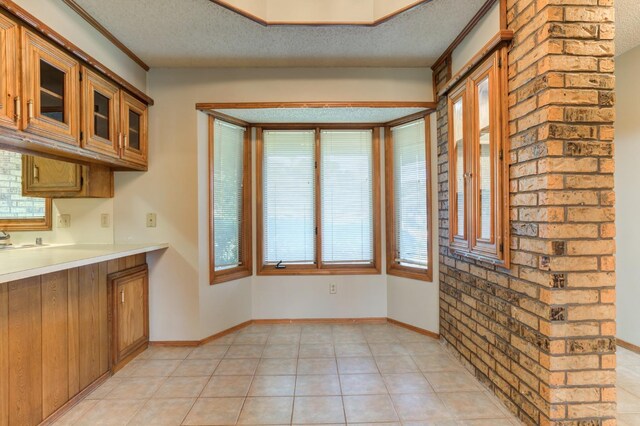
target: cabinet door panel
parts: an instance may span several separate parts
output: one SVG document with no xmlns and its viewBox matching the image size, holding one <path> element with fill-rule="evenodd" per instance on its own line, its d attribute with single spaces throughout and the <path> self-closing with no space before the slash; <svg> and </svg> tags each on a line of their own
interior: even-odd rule
<svg viewBox="0 0 640 426">
<path fill-rule="evenodd" d="M 96 152 L 107 154 L 115 158 L 119 157 L 119 143 L 121 135 L 118 129 L 119 123 L 119 89 L 115 86 L 95 73 L 85 68 L 83 72 L 83 133 L 84 137 L 82 143 L 83 148 Z"/>
<path fill-rule="evenodd" d="M 101 375 L 100 368 L 100 317 L 99 270 L 98 264 L 92 264 L 79 268 L 78 290 L 79 322 L 78 326 L 79 340 L 79 386 L 80 390 L 84 389 Z"/>
<path fill-rule="evenodd" d="M 36 196 L 40 192 L 79 192 L 82 188 L 82 165 L 39 157 L 23 155 L 23 162 L 22 178 L 23 186 L 23 194 Z"/>
<path fill-rule="evenodd" d="M 17 48 L 18 28 L 17 24 L 6 17 L 0 14 L 0 72 L 3 77 L 0 80 L 0 125 L 6 127 L 17 128 L 18 124 L 18 120 L 16 106 L 16 102 L 20 101 L 18 94 L 18 77 L 19 69 L 17 59 Z"/>
<path fill-rule="evenodd" d="M 22 101 L 26 114 L 22 114 L 22 127 L 25 131 L 49 137 L 62 142 L 74 145 L 79 145 L 79 66 L 79 62 L 65 54 L 33 33 L 23 28 L 22 33 L 23 54 L 22 65 L 23 97 Z"/>
<path fill-rule="evenodd" d="M 121 130 L 123 134 L 121 157 L 126 160 L 139 164 L 147 165 L 148 141 L 147 134 L 148 126 L 146 105 L 124 92 L 122 92 L 121 103 Z"/>
</svg>

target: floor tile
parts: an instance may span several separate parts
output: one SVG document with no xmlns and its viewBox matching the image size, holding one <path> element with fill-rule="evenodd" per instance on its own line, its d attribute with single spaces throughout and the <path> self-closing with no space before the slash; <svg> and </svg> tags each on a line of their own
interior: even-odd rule
<svg viewBox="0 0 640 426">
<path fill-rule="evenodd" d="M 408 373 L 415 372 L 419 371 L 416 365 L 410 356 L 382 356 L 378 357 L 375 357 L 375 360 L 381 373 L 386 374 Z"/>
<path fill-rule="evenodd" d="M 200 398 L 195 403 L 182 424 L 186 425 L 233 425 L 237 422 L 244 400 L 243 398 Z"/>
<path fill-rule="evenodd" d="M 399 343 L 370 343 L 369 345 L 372 353 L 374 357 L 383 356 L 392 356 L 407 355 L 409 354 L 405 347 Z"/>
<path fill-rule="evenodd" d="M 368 357 L 372 356 L 370 349 L 368 344 L 364 343 L 335 343 L 335 353 L 337 357 Z"/>
<path fill-rule="evenodd" d="M 247 395 L 254 376 L 213 376 L 202 391 L 201 396 L 210 398 L 217 397 L 244 397 Z"/>
<path fill-rule="evenodd" d="M 425 378 L 421 373 L 402 373 L 400 374 L 388 374 L 383 377 L 387 386 L 389 393 L 394 394 L 409 394 L 432 393 L 434 391 Z"/>
<path fill-rule="evenodd" d="M 472 391 L 482 391 L 483 389 L 476 379 L 466 371 L 451 371 L 449 372 L 425 372 L 425 376 L 433 388 L 437 392 L 449 392 Z"/>
<path fill-rule="evenodd" d="M 95 406 L 98 402 L 98 400 L 83 400 L 78 403 L 61 417 L 53 424 L 56 426 L 69 426 L 77 423 L 82 416 L 90 409 Z"/>
<path fill-rule="evenodd" d="M 270 376 L 264 375 L 266 376 L 255 376 L 251 385 L 248 396 L 293 396 L 296 382 L 296 376 L 291 375 L 283 376 L 276 375 Z"/>
<path fill-rule="evenodd" d="M 206 343 L 205 346 L 214 345 L 229 345 L 233 343 L 238 334 L 236 331 L 235 333 L 231 333 L 221 337 L 217 338 Z"/>
<path fill-rule="evenodd" d="M 293 419 L 293 423 L 298 424 L 315 424 L 338 423 L 344 423 L 345 421 L 342 398 L 338 396 L 314 396 L 310 397 L 296 397 L 294 402 Z"/>
<path fill-rule="evenodd" d="M 264 345 L 239 345 L 233 344 L 226 353 L 224 357 L 225 359 L 232 358 L 260 358 L 264 349 Z"/>
<path fill-rule="evenodd" d="M 123 378 L 111 377 L 103 383 L 96 389 L 88 395 L 85 399 L 88 400 L 99 399 L 103 399 L 119 384 L 125 379 Z"/>
<path fill-rule="evenodd" d="M 636 396 L 630 392 L 620 387 L 617 391 L 617 411 L 620 413 L 640 413 L 640 397 Z"/>
<path fill-rule="evenodd" d="M 313 374 L 330 375 L 338 373 L 335 358 L 309 358 L 307 359 L 299 359 L 298 361 L 297 374 L 300 375 Z"/>
<path fill-rule="evenodd" d="M 369 396 L 344 396 L 343 399 L 348 424 L 349 423 L 384 422 L 394 422 L 398 421 L 398 417 L 394 408 L 391 400 L 388 395 L 373 395 Z"/>
<path fill-rule="evenodd" d="M 493 419 L 486 419 L 466 420 L 462 420 L 458 421 L 458 425 L 463 426 L 514 426 L 514 423 L 510 419 L 506 418 L 495 418 Z"/>
<path fill-rule="evenodd" d="M 161 360 L 183 360 L 193 351 L 194 347 L 151 347 L 149 353 L 148 359 Z"/>
<path fill-rule="evenodd" d="M 374 395 L 387 394 L 387 389 L 382 378 L 379 374 L 351 374 L 349 375 L 344 375 L 340 376 L 340 380 L 342 392 L 343 395 Z"/>
<path fill-rule="evenodd" d="M 256 372 L 257 375 L 295 375 L 297 370 L 297 365 L 298 359 L 282 359 L 279 358 L 275 359 L 261 359 Z"/>
<path fill-rule="evenodd" d="M 209 380 L 209 376 L 205 376 L 203 377 L 171 377 L 167 379 L 153 395 L 153 398 L 194 398 L 198 397 Z"/>
<path fill-rule="evenodd" d="M 334 347 L 332 343 L 322 343 L 318 344 L 301 344 L 299 348 L 299 358 L 323 358 L 327 357 L 331 358 L 335 357 Z"/>
<path fill-rule="evenodd" d="M 262 353 L 262 358 L 298 358 L 298 344 L 268 344 L 264 349 Z"/>
<path fill-rule="evenodd" d="M 137 378 L 124 378 L 105 397 L 105 399 L 128 399 L 132 400 L 139 399 L 146 399 L 151 397 L 158 389 L 167 378 L 162 377 L 141 377 Z"/>
<path fill-rule="evenodd" d="M 233 343 L 235 344 L 233 345 L 249 344 L 262 345 L 266 344 L 268 338 L 268 334 L 262 333 L 240 333 L 236 338 Z"/>
<path fill-rule="evenodd" d="M 421 372 L 432 372 L 455 371 L 460 371 L 464 370 L 461 364 L 454 358 L 448 355 L 436 354 L 424 354 L 420 355 L 413 355 L 412 357 Z"/>
<path fill-rule="evenodd" d="M 275 425 L 290 424 L 292 416 L 293 401 L 293 397 L 251 397 L 246 399 L 237 424 L 270 425 Z"/>
<path fill-rule="evenodd" d="M 259 359 L 223 359 L 219 364 L 215 370 L 213 375 L 250 375 L 254 374 L 259 363 Z"/>
<path fill-rule="evenodd" d="M 141 360 L 139 361 L 135 360 L 128 364 L 123 370 L 127 369 L 127 373 L 126 377 L 163 377 L 170 376 L 176 369 L 181 362 L 180 360 Z"/>
<path fill-rule="evenodd" d="M 132 420 L 128 424 L 128 426 L 146 426 L 150 425 L 167 426 L 173 426 L 180 425 L 195 402 L 194 398 L 178 398 L 176 399 L 154 399 L 147 401 L 145 405 L 141 408 Z"/>
<path fill-rule="evenodd" d="M 363 333 L 337 333 L 339 334 L 334 333 L 333 338 L 334 343 L 338 344 L 339 343 L 366 344 L 366 339 Z"/>
<path fill-rule="evenodd" d="M 632 413 L 619 413 L 617 417 L 617 426 L 640 426 L 640 414 Z"/>
<path fill-rule="evenodd" d="M 289 333 L 273 334 L 268 337 L 267 343 L 271 345 L 274 344 L 299 344 L 300 340 L 300 332 L 296 333 Z"/>
<path fill-rule="evenodd" d="M 295 392 L 296 396 L 337 396 L 341 395 L 340 381 L 337 375 L 302 375 L 297 377 Z"/>
<path fill-rule="evenodd" d="M 338 358 L 337 361 L 340 374 L 355 374 L 378 373 L 379 371 L 376 363 L 373 357 L 347 357 L 345 358 Z"/>
<path fill-rule="evenodd" d="M 205 345 L 196 348 L 189 354 L 188 359 L 222 359 L 228 350 L 230 346 L 226 345 Z"/>
<path fill-rule="evenodd" d="M 439 393 L 438 395 L 447 407 L 452 416 L 458 419 L 471 419 L 494 418 L 504 417 L 502 410 L 483 392 L 449 392 L 447 393 Z"/>
<path fill-rule="evenodd" d="M 402 345 L 407 351 L 410 355 L 423 355 L 428 354 L 441 355 L 445 355 L 446 351 L 438 342 L 434 341 L 424 341 L 420 342 L 403 342 Z"/>
<path fill-rule="evenodd" d="M 427 421 L 449 419 L 453 418 L 449 410 L 437 395 L 432 392 L 427 394 L 399 394 L 391 396 L 395 407 L 402 422 L 409 421 Z"/>
<path fill-rule="evenodd" d="M 145 404 L 145 400 L 131 400 L 100 400 L 93 406 L 86 411 L 80 418 L 76 424 L 84 426 L 109 425 L 126 425 L 141 408 Z"/>
<path fill-rule="evenodd" d="M 300 338 L 300 344 L 311 344 L 332 343 L 333 341 L 333 337 L 331 333 L 306 333 L 303 331 Z"/>
<path fill-rule="evenodd" d="M 221 360 L 214 359 L 188 359 L 181 362 L 180 364 L 172 374 L 172 376 L 211 376 Z"/>
</svg>

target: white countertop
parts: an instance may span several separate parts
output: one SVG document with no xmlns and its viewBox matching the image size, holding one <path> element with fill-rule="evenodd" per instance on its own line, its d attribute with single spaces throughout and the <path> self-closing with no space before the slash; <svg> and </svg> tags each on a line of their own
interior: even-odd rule
<svg viewBox="0 0 640 426">
<path fill-rule="evenodd" d="M 165 249 L 169 247 L 167 243 L 147 244 L 80 244 L 58 245 L 12 249 L 0 252 L 0 283 L 8 282 L 59 271 L 148 252 Z"/>
</svg>

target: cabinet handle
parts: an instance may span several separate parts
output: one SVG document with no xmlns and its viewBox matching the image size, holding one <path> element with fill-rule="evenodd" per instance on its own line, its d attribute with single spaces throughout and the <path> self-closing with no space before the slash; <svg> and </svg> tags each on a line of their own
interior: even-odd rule
<svg viewBox="0 0 640 426">
<path fill-rule="evenodd" d="M 34 118 L 33 101 L 31 98 L 27 103 L 28 111 L 28 120 L 30 121 Z"/>
<path fill-rule="evenodd" d="M 39 182 L 39 167 L 36 165 L 34 165 L 33 168 L 33 178 L 35 182 Z"/>
<path fill-rule="evenodd" d="M 125 302 L 125 294 L 124 290 L 121 290 L 121 304 L 124 304 Z"/>
<path fill-rule="evenodd" d="M 15 119 L 16 123 L 20 123 L 22 114 L 21 107 L 22 107 L 21 100 L 20 96 L 16 96 L 14 99 L 14 111 Z"/>
<path fill-rule="evenodd" d="M 124 139 L 123 144 L 124 147 L 127 147 L 127 141 L 128 137 L 126 133 L 123 138 Z"/>
<path fill-rule="evenodd" d="M 121 131 L 118 135 L 118 147 L 121 151 L 122 149 L 122 133 Z"/>
</svg>

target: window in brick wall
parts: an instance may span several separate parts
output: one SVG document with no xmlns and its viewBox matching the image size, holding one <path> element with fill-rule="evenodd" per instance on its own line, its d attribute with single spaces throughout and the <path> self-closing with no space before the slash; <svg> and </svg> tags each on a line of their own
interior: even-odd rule
<svg viewBox="0 0 640 426">
<path fill-rule="evenodd" d="M 506 49 L 500 49 L 493 53 L 454 88 L 448 95 L 449 135 L 449 184 L 450 200 L 449 205 L 450 247 L 458 253 L 508 267 L 509 263 L 508 218 L 508 181 L 505 149 L 506 131 L 506 68 L 501 65 L 506 62 Z"/>
<path fill-rule="evenodd" d="M 22 155 L 14 152 L 0 150 L 0 230 L 45 230 L 51 228 L 51 202 L 47 199 L 22 196 Z"/>
</svg>

